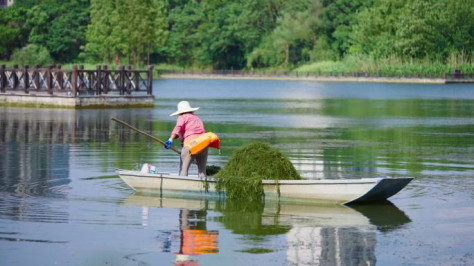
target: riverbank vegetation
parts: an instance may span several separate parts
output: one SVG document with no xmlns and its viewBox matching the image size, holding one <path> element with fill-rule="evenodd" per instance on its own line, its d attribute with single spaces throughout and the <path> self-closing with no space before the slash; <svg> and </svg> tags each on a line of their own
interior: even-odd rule
<svg viewBox="0 0 474 266">
<path fill-rule="evenodd" d="M 269 70 L 299 73 L 351 75 L 357 73 L 384 76 L 406 76 L 437 77 L 456 69 L 466 73 L 474 73 L 474 0 L 385 0 L 373 1 L 351 0 L 236 0 L 206 1 L 184 0 L 67 0 L 63 1 L 47 0 L 17 0 L 11 8 L 0 8 L 0 59 L 20 64 L 80 63 L 93 64 L 131 64 L 136 66 L 154 64 L 164 70 L 237 70 L 256 71 Z"/>
</svg>

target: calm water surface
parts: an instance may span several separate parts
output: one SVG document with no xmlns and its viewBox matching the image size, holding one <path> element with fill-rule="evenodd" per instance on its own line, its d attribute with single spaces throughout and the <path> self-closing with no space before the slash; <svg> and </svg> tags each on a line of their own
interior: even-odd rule
<svg viewBox="0 0 474 266">
<path fill-rule="evenodd" d="M 172 265 L 186 260 L 198 265 L 474 265 L 474 87 L 470 85 L 429 85 L 250 81 L 187 80 L 155 80 L 154 89 L 156 105 L 153 109 L 73 110 L 0 107 L 0 265 Z M 410 176 L 416 178 L 408 187 L 383 204 L 348 207 L 267 203 L 263 205 L 215 200 L 163 198 L 136 194 L 114 174 L 115 168 L 135 169 L 145 162 L 154 164 L 162 171 L 177 171 L 179 157 L 155 143 L 110 121 L 110 117 L 116 117 L 166 140 L 174 124 L 174 117 L 169 117 L 180 100 L 189 100 L 193 106 L 201 107 L 198 113 L 205 122 L 207 130 L 216 132 L 222 139 L 222 154 L 211 150 L 209 164 L 223 166 L 236 148 L 255 140 L 267 141 L 286 154 L 303 177 L 310 179 L 331 179 L 388 176 Z"/>
</svg>

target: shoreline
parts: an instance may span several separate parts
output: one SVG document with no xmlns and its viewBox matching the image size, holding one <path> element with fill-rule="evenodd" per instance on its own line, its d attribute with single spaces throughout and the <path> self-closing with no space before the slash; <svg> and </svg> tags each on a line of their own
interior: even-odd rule
<svg viewBox="0 0 474 266">
<path fill-rule="evenodd" d="M 253 75 L 231 74 L 207 74 L 199 73 L 195 74 L 191 73 L 173 73 L 171 74 L 162 74 L 157 77 L 159 79 L 200 79 L 233 80 L 271 80 L 294 81 L 304 81 L 327 82 L 350 82 L 373 83 L 385 83 L 428 84 L 467 83 L 474 83 L 474 80 L 467 79 L 457 80 L 448 80 L 444 78 L 400 78 L 378 77 L 342 77 L 330 76 L 326 77 L 318 76 L 320 77 L 310 76 L 294 76 L 272 75 L 259 75 L 257 74 Z"/>
</svg>

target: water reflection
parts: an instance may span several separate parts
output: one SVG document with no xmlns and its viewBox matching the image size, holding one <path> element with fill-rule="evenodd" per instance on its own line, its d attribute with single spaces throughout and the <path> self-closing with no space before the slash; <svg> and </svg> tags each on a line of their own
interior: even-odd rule
<svg viewBox="0 0 474 266">
<path fill-rule="evenodd" d="M 96 110 L 87 112 L 65 109 L 41 109 L 0 107 L 0 217 L 10 220 L 20 221 L 62 223 L 68 222 L 69 216 L 66 203 L 54 201 L 54 199 L 68 199 L 71 189 L 72 175 L 71 168 L 77 163 L 77 145 L 84 143 L 101 145 L 99 144 L 111 141 L 110 132 L 117 133 L 114 137 L 124 142 L 131 141 L 137 136 L 117 129 L 110 121 L 110 116 L 117 112 L 124 117 L 128 116 L 120 111 L 110 111 Z M 149 129 L 152 125 L 151 121 L 143 120 L 135 120 L 136 122 L 143 121 L 141 126 Z M 96 160 L 101 161 L 100 155 Z"/>
<path fill-rule="evenodd" d="M 69 183 L 69 169 L 70 165 L 69 160 L 70 149 L 69 145 L 65 144 L 68 140 L 69 124 L 67 120 L 58 123 L 56 119 L 48 121 L 43 117 L 50 114 L 39 111 L 31 112 L 21 112 L 21 110 L 3 110 L 0 114 L 0 121 L 1 125 L 0 136 L 0 149 L 2 156 L 0 156 L 0 191 L 7 191 L 19 195 L 43 195 L 49 193 L 54 194 L 54 196 L 62 196 L 65 191 L 61 190 L 50 190 L 51 187 L 60 187 Z"/>
<path fill-rule="evenodd" d="M 75 153 L 70 149 L 79 143 L 99 144 L 111 142 L 111 137 L 119 140 L 118 147 L 121 143 L 137 141 L 137 135 L 118 128 L 110 122 L 110 117 L 118 112 L 122 117 L 130 118 L 130 113 L 123 113 L 119 110 L 110 112 L 98 110 L 88 112 L 84 111 L 51 109 L 13 108 L 2 107 L 0 115 L 0 191 L 9 192 L 18 196 L 41 196 L 64 197 L 68 194 L 66 186 L 71 182 L 70 178 L 71 160 Z M 133 119 L 132 124 L 140 124 L 141 128 L 151 131 L 152 121 L 145 119 Z"/>
<path fill-rule="evenodd" d="M 387 232 L 398 229 L 412 220 L 402 211 L 397 208 L 394 204 L 389 201 L 384 201 L 371 204 L 362 205 L 352 205 L 351 207 L 365 216 L 369 218 L 370 223 L 376 226 L 379 231 L 383 232 Z"/>
<path fill-rule="evenodd" d="M 210 221 L 220 223 L 234 235 L 240 235 L 245 236 L 246 243 L 240 252 L 251 253 L 284 253 L 279 264 L 294 265 L 317 265 L 321 264 L 332 265 L 374 265 L 376 261 L 375 251 L 377 230 L 384 232 L 392 230 L 411 222 L 410 218 L 390 202 L 374 205 L 356 206 L 352 208 L 341 206 L 333 206 L 307 205 L 273 202 L 267 202 L 260 204 L 230 201 L 164 198 L 134 194 L 123 200 L 125 205 L 140 206 L 146 208 L 180 208 L 179 218 L 180 224 L 179 237 L 173 235 L 177 232 L 161 232 L 158 241 L 164 243 L 162 251 L 168 252 L 174 250 L 176 254 L 193 254 L 216 253 L 220 249 L 235 249 L 233 246 L 217 247 L 217 230 L 208 230 L 206 224 Z M 194 230 L 206 240 L 202 242 L 194 241 L 191 246 L 193 251 L 184 248 L 187 244 L 183 230 Z M 219 213 L 217 215 L 208 216 L 209 211 Z M 198 263 L 198 258 L 186 257 L 191 258 L 194 263 Z M 274 237 L 278 237 L 279 241 L 274 241 Z M 281 258 L 276 254 L 274 258 Z"/>
<path fill-rule="evenodd" d="M 152 197 L 132 195 L 123 201 L 126 205 L 142 206 L 142 226 L 148 226 L 149 214 L 149 208 L 166 208 L 179 209 L 179 214 L 177 218 L 179 223 L 178 230 L 159 230 L 157 238 L 161 252 L 171 253 L 175 254 L 175 258 L 174 265 L 199 265 L 199 255 L 208 254 L 216 254 L 219 252 L 218 243 L 219 230 L 208 230 L 207 225 L 207 213 L 210 208 L 209 206 L 210 202 L 207 201 Z"/>
<path fill-rule="evenodd" d="M 356 84 L 284 82 L 159 80 L 155 87 L 155 108 L 145 109 L 83 110 L 0 107 L 0 250 L 5 250 L 0 257 L 0 265 L 66 264 L 93 265 L 138 263 L 128 254 L 135 254 L 148 264 L 175 260 L 180 251 L 181 228 L 210 233 L 218 229 L 216 247 L 219 253 L 194 255 L 202 264 L 211 265 L 221 260 L 237 264 L 265 264 L 272 260 L 274 264 L 347 262 L 347 256 L 354 256 L 357 263 L 366 260 L 385 265 L 418 263 L 443 264 L 470 264 L 473 239 L 466 234 L 472 219 L 466 215 L 472 206 L 474 162 L 473 152 L 474 98 L 471 85 L 444 85 Z M 137 208 L 116 205 L 130 191 L 119 179 L 109 178 L 116 168 L 132 169 L 136 164 L 151 163 L 164 172 L 177 171 L 179 157 L 142 136 L 111 122 L 110 118 L 115 117 L 156 136 L 167 137 L 175 122 L 169 115 L 184 95 L 198 107 L 207 129 L 222 136 L 222 155 L 210 154 L 210 163 L 223 166 L 235 149 L 254 140 L 268 141 L 287 155 L 304 177 L 328 179 L 379 176 L 415 176 L 415 182 L 392 199 L 401 206 L 406 206 L 414 222 L 391 204 L 334 208 L 270 204 L 242 206 L 238 203 L 157 199 L 137 204 Z M 165 250 L 168 236 L 172 241 L 170 252 L 156 252 Z M 53 256 L 23 256 L 35 253 Z M 90 261 L 99 254 L 101 259 Z"/>
<path fill-rule="evenodd" d="M 67 122 L 59 123 L 52 121 L 45 121 L 43 116 L 48 114 L 37 111 L 24 113 L 19 110 L 6 111 L 2 110 L 0 117 L 1 128 L 0 133 L 0 192 L 2 196 L 0 200 L 0 217 L 21 221 L 45 222 L 62 223 L 67 221 L 69 215 L 61 209 L 42 200 L 33 200 L 33 196 L 45 196 L 53 198 L 64 198 L 69 191 L 70 146 L 66 144 L 69 125 Z"/>
<path fill-rule="evenodd" d="M 206 209 L 198 210 L 181 209 L 179 215 L 180 241 L 179 250 L 176 255 L 175 265 L 189 265 L 189 262 L 194 263 L 191 265 L 198 265 L 198 260 L 195 256 L 203 254 L 215 254 L 219 251 L 217 246 L 218 230 L 207 230 L 206 225 L 206 217 L 207 213 Z M 171 251 L 165 249 L 165 251 Z"/>
</svg>

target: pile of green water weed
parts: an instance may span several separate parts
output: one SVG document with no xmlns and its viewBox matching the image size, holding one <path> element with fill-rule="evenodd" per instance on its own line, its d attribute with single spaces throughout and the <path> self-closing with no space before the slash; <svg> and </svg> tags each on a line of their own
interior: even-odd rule
<svg viewBox="0 0 474 266">
<path fill-rule="evenodd" d="M 301 177 L 287 157 L 282 154 L 279 150 L 263 142 L 253 142 L 235 151 L 226 166 L 214 176 L 218 179 L 217 186 L 217 190 L 224 190 L 229 198 L 234 199 L 240 199 L 251 200 L 260 199 L 264 194 L 262 185 L 262 180 L 300 180 Z"/>
<path fill-rule="evenodd" d="M 221 169 L 221 167 L 214 165 L 209 165 L 211 166 L 206 166 L 206 176 L 213 176 L 218 173 Z"/>
</svg>

